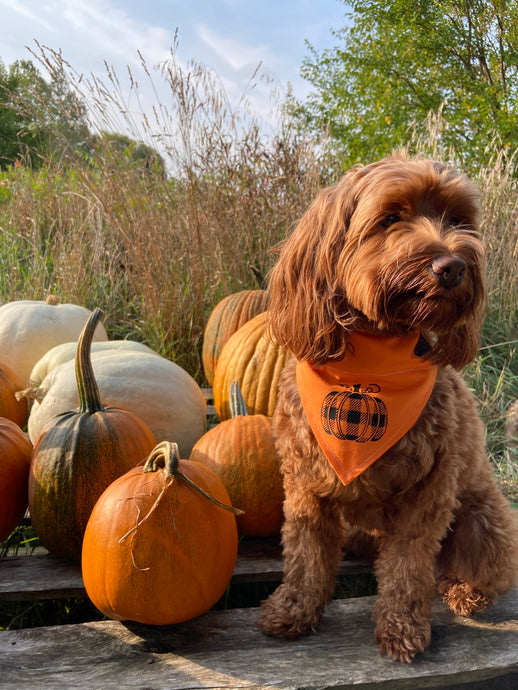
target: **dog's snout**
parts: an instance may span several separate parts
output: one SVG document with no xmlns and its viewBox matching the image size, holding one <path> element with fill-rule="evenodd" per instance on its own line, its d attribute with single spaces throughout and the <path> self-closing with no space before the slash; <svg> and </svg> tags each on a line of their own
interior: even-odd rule
<svg viewBox="0 0 518 690">
<path fill-rule="evenodd" d="M 466 263 L 462 258 L 449 256 L 440 256 L 433 260 L 431 269 L 443 287 L 450 288 L 455 287 L 460 284 L 463 279 L 466 268 Z"/>
</svg>

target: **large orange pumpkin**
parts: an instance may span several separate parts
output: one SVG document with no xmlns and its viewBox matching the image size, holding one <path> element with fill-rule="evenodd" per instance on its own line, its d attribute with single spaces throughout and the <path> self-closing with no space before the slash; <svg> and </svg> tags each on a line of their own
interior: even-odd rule
<svg viewBox="0 0 518 690">
<path fill-rule="evenodd" d="M 22 387 L 20 380 L 8 366 L 0 364 L 0 416 L 12 420 L 19 426 L 23 428 L 27 422 L 28 414 L 27 400 L 23 399 L 18 400 L 15 395 Z"/>
<path fill-rule="evenodd" d="M 42 544 L 53 554 L 79 560 L 84 532 L 90 514 L 99 496 L 110 483 L 144 459 L 155 445 L 155 437 L 147 425 L 132 412 L 113 407 L 103 407 L 94 375 L 90 355 L 90 347 L 94 331 L 102 313 L 100 309 L 96 309 L 89 318 L 78 341 L 76 360 L 76 374 L 80 405 L 79 409 L 59 414 L 48 422 L 34 443 L 29 480 L 29 505 L 33 527 Z"/>
<path fill-rule="evenodd" d="M 234 333 L 244 324 L 256 315 L 265 311 L 267 307 L 268 293 L 262 289 L 255 290 L 244 290 L 228 295 L 219 302 L 213 310 L 207 322 L 204 332 L 202 351 L 202 361 L 205 375 L 209 384 L 213 383 L 215 369 L 223 346 Z"/>
<path fill-rule="evenodd" d="M 228 492 L 233 505 L 239 506 L 245 513 L 237 517 L 239 535 L 253 537 L 265 537 L 279 534 L 283 519 L 283 501 L 284 495 L 279 457 L 276 452 L 272 431 L 272 419 L 262 414 L 248 415 L 246 406 L 236 383 L 234 381 L 231 392 L 231 405 L 232 418 L 222 422 L 211 429 L 197 441 L 190 455 L 190 460 L 200 462 L 210 468 L 221 480 Z"/>
<path fill-rule="evenodd" d="M 156 446 L 144 464 L 131 470 L 111 484 L 100 497 L 93 510 L 84 537 L 82 559 L 83 580 L 88 595 L 95 606 L 108 617 L 120 620 L 128 619 L 147 624 L 158 625 L 178 623 L 200 615 L 210 608 L 224 593 L 232 575 L 236 560 L 238 539 L 235 516 L 228 510 L 230 499 L 219 479 L 206 467 L 198 463 L 178 459 L 178 445 L 165 441 Z"/>
<path fill-rule="evenodd" d="M 213 384 L 214 405 L 221 421 L 231 418 L 230 405 L 230 387 L 233 381 L 237 381 L 250 414 L 259 414 L 272 415 L 277 401 L 277 391 L 280 375 L 289 357 L 288 352 L 273 342 L 265 330 L 266 326 L 267 313 L 263 312 L 250 320 L 237 330 L 222 348 L 216 369 Z"/>
<path fill-rule="evenodd" d="M 6 539 L 14 528 L 18 525 L 25 513 L 28 503 L 28 481 L 31 451 L 32 447 L 19 426 L 11 420 L 0 417 L 0 541 Z"/>
</svg>

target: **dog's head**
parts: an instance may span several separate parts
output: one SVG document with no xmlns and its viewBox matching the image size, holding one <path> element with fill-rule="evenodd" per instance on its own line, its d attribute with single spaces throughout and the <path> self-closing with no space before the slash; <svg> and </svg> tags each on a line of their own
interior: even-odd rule
<svg viewBox="0 0 518 690">
<path fill-rule="evenodd" d="M 298 358 L 318 363 L 345 355 L 350 330 L 391 333 L 419 330 L 427 336 L 433 346 L 428 356 L 436 363 L 460 368 L 473 359 L 479 346 L 479 332 L 485 305 L 484 251 L 478 229 L 478 192 L 469 180 L 448 166 L 431 160 L 401 156 L 388 157 L 368 166 L 353 168 L 336 185 L 323 190 L 280 250 L 280 257 L 270 276 L 270 326 L 275 339 Z"/>
</svg>

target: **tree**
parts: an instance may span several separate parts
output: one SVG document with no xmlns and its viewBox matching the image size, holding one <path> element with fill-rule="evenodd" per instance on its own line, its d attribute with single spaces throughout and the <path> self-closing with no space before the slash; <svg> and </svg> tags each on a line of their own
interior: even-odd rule
<svg viewBox="0 0 518 690">
<path fill-rule="evenodd" d="M 54 74 L 48 83 L 30 60 L 15 61 L 8 69 L 0 61 L 0 167 L 11 165 L 17 160 L 30 161 L 33 166 L 38 166 L 42 161 L 55 154 L 61 155 L 66 148 L 76 146 L 88 136 L 85 107 L 70 90 L 63 75 Z"/>
<path fill-rule="evenodd" d="M 103 160 L 105 165 L 112 163 L 120 167 L 130 167 L 134 169 L 138 168 L 144 173 L 166 178 L 166 168 L 164 160 L 157 150 L 141 141 L 136 141 L 123 133 L 102 131 L 98 134 L 93 134 L 85 144 L 84 148 L 87 159 L 92 162 L 99 158 Z"/>
<path fill-rule="evenodd" d="M 512 0 L 352 0 L 345 27 L 333 33 L 341 44 L 319 53 L 309 45 L 310 55 L 304 60 L 301 73 L 315 88 L 305 104 L 298 104 L 298 111 L 315 130 L 329 133 L 344 158 L 344 165 L 373 160 L 406 143 L 412 127 L 421 128 L 430 112 L 442 112 L 441 145 L 455 148 L 457 156 L 467 164 L 477 165 L 487 160 L 488 150 L 496 136 L 497 146 L 514 151 L 518 146 L 518 1 Z"/>
</svg>

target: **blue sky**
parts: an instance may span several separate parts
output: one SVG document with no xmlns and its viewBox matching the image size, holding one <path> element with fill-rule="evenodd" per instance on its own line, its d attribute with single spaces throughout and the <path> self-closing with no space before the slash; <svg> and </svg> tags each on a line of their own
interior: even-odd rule
<svg viewBox="0 0 518 690">
<path fill-rule="evenodd" d="M 128 65 L 138 78 L 139 50 L 149 66 L 166 60 L 177 28 L 179 33 L 177 56 L 181 61 L 196 60 L 213 69 L 222 80 L 230 100 L 237 100 L 245 89 L 256 67 L 262 62 L 261 70 L 270 76 L 282 92 L 289 81 L 296 96 L 304 98 L 311 86 L 299 76 L 300 66 L 308 51 L 305 45 L 306 39 L 319 50 L 337 44 L 330 30 L 343 27 L 346 8 L 342 0 L 146 0 L 0 0 L 1 27 L 0 56 L 5 65 L 22 58 L 34 59 L 25 46 L 35 47 L 35 40 L 55 51 L 61 51 L 64 58 L 78 73 L 103 77 L 105 60 L 124 80 Z M 253 95 L 259 108 L 266 107 L 266 88 L 259 86 Z"/>
</svg>

